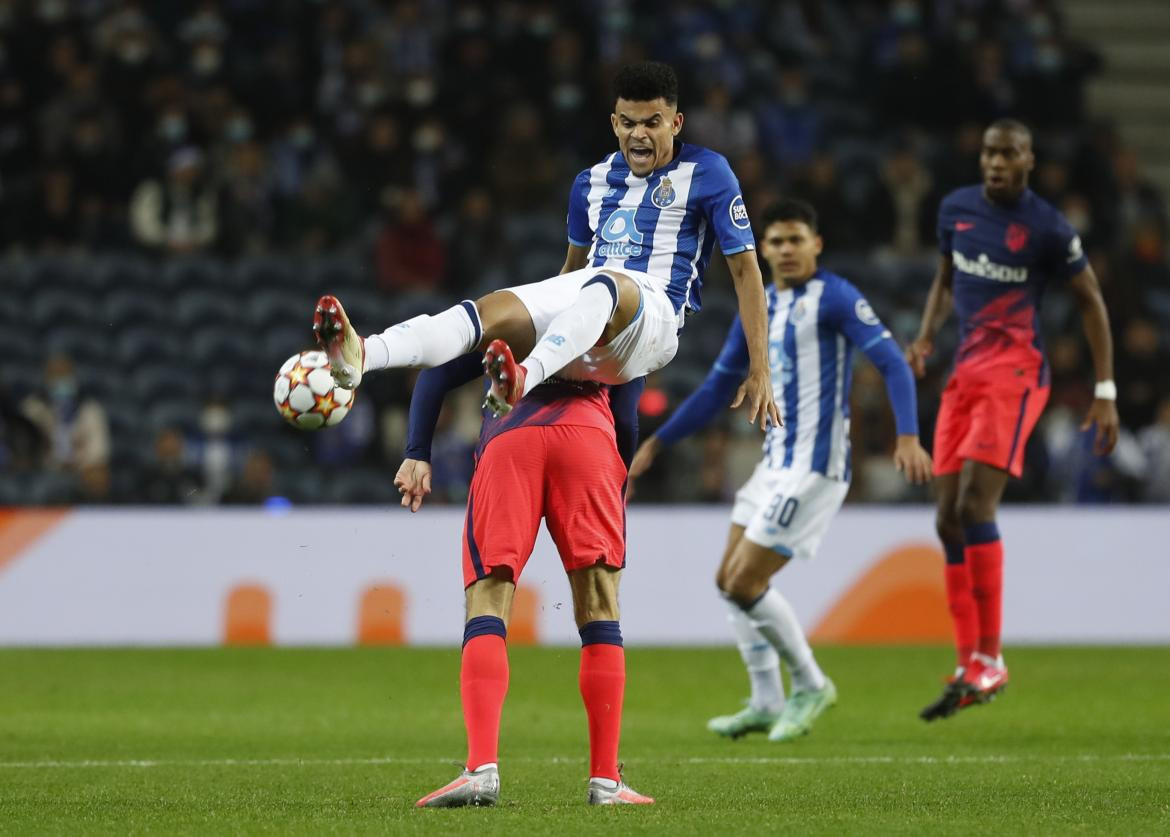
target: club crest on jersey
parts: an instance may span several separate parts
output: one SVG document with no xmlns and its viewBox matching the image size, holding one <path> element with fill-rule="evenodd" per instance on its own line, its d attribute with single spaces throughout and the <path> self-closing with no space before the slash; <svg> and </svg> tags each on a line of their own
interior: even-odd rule
<svg viewBox="0 0 1170 837">
<path fill-rule="evenodd" d="M 805 317 L 807 313 L 807 307 L 804 299 L 798 299 L 795 303 L 792 308 L 789 318 L 792 323 L 795 324 L 801 322 Z"/>
<path fill-rule="evenodd" d="M 1010 223 L 1005 234 L 1005 244 L 1011 252 L 1018 253 L 1026 247 L 1029 239 L 1030 231 L 1026 226 L 1018 223 Z"/>
<path fill-rule="evenodd" d="M 659 208 L 665 208 L 671 205 L 675 201 L 676 193 L 672 183 L 668 176 L 663 176 L 658 185 L 652 193 L 651 200 L 654 205 Z"/>
</svg>

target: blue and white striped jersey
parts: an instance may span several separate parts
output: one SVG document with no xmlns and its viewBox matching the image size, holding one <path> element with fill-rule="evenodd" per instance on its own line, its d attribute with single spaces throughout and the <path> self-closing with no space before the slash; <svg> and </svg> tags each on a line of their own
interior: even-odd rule
<svg viewBox="0 0 1170 837">
<path fill-rule="evenodd" d="M 851 379 L 854 347 L 861 349 L 884 375 L 899 434 L 918 434 L 914 378 L 894 339 L 856 287 L 842 277 L 820 269 L 807 282 L 789 290 L 768 286 L 769 356 L 774 391 L 781 406 L 784 426 L 770 428 L 764 440 L 764 457 L 768 467 L 820 473 L 829 478 L 848 481 L 851 476 L 849 428 Z M 748 371 L 748 353 L 743 329 L 737 317 L 705 383 L 674 412 L 656 434 L 667 445 L 700 428 L 726 407 L 732 392 Z"/>
<path fill-rule="evenodd" d="M 737 179 L 724 156 L 703 147 L 681 143 L 673 161 L 643 178 L 632 174 L 621 152 L 614 152 L 575 179 L 569 199 L 568 238 L 571 244 L 589 248 L 590 266 L 636 270 L 662 279 L 677 313 L 684 305 L 695 312 L 701 308 L 701 284 L 716 239 L 726 256 L 756 248 L 753 233 Z"/>
</svg>

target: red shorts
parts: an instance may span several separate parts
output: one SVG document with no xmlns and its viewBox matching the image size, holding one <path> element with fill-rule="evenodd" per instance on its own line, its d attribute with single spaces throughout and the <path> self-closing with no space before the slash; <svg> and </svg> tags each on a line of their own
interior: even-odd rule
<svg viewBox="0 0 1170 837">
<path fill-rule="evenodd" d="M 626 473 L 612 434 L 595 427 L 568 425 L 534 425 L 514 428 L 489 441 L 478 463 L 469 491 L 463 541 L 463 570 L 465 587 L 486 576 L 495 567 L 509 567 L 517 581 L 532 551 L 542 516 L 567 572 L 600 563 L 617 568 L 625 567 L 625 508 L 623 495 Z"/>
<path fill-rule="evenodd" d="M 1017 377 L 1009 371 L 1000 377 L 953 374 L 943 393 L 935 430 L 933 455 L 935 476 L 960 472 L 964 460 L 978 461 L 1009 472 L 1014 477 L 1021 476 L 1026 443 L 1043 411 L 1049 396 L 1049 388 L 1034 386 L 1037 376 L 1031 375 Z"/>
</svg>

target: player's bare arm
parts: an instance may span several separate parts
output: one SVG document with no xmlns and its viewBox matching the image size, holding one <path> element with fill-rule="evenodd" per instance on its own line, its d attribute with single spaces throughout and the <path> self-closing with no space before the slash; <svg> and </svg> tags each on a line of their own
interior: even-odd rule
<svg viewBox="0 0 1170 837">
<path fill-rule="evenodd" d="M 748 404 L 748 420 L 752 423 L 759 421 L 760 428 L 766 429 L 769 423 L 780 426 L 782 422 L 772 389 L 767 347 L 767 304 L 763 288 L 763 278 L 759 268 L 755 251 L 749 250 L 726 257 L 738 300 L 740 316 L 747 343 L 749 356 L 749 370 L 745 380 L 738 390 L 730 407 L 736 408 L 746 400 Z"/>
<path fill-rule="evenodd" d="M 585 268 L 588 262 L 588 256 L 589 248 L 573 244 L 569 244 L 565 262 L 560 271 L 560 275 Z"/>
<path fill-rule="evenodd" d="M 919 332 L 916 338 L 906 349 L 906 358 L 916 377 L 921 378 L 925 375 L 926 360 L 933 354 L 935 336 L 953 310 L 953 265 L 950 255 L 940 256 L 938 267 L 928 295 Z"/>
<path fill-rule="evenodd" d="M 1108 313 L 1100 289 L 1099 283 L 1091 267 L 1087 267 L 1070 280 L 1069 288 L 1080 310 L 1085 333 L 1093 359 L 1096 383 L 1095 396 L 1083 423 L 1081 429 L 1085 430 L 1096 424 L 1094 449 L 1098 456 L 1110 453 L 1116 444 L 1119 432 L 1119 418 L 1115 403 L 1116 387 L 1113 381 L 1113 348 Z"/>
</svg>

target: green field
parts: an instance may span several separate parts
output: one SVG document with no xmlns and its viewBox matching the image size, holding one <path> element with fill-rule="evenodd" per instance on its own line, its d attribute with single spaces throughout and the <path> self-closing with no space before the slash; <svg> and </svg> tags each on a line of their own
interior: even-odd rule
<svg viewBox="0 0 1170 837">
<path fill-rule="evenodd" d="M 432 649 L 30 650 L 0 651 L 0 834 L 179 833 L 504 833 L 825 833 L 1170 833 L 1170 648 L 1008 649 L 1014 683 L 999 701 L 929 726 L 916 719 L 916 710 L 937 693 L 949 655 L 941 648 L 829 648 L 817 652 L 840 689 L 841 701 L 804 741 L 778 746 L 758 737 L 729 743 L 704 731 L 707 716 L 736 709 L 747 682 L 733 650 L 630 650 L 623 754 L 628 782 L 659 800 L 652 808 L 597 809 L 585 806 L 585 721 L 576 687 L 577 650 L 514 648 L 501 751 L 502 801 L 497 809 L 415 811 L 413 800 L 454 777 L 464 748 L 457 693 L 457 651 Z"/>
</svg>

